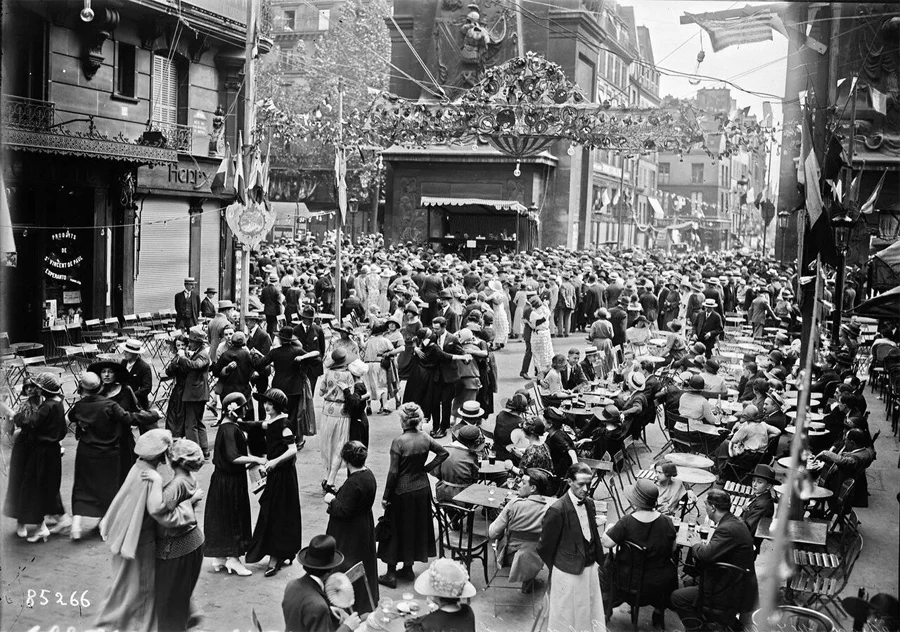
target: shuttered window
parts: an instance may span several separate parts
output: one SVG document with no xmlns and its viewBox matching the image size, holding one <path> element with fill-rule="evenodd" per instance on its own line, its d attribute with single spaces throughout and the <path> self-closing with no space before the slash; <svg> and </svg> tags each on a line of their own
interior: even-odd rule
<svg viewBox="0 0 900 632">
<path fill-rule="evenodd" d="M 153 110 L 152 119 L 160 122 L 174 124 L 178 122 L 178 76 L 176 63 L 161 55 L 153 55 L 152 93 Z"/>
</svg>

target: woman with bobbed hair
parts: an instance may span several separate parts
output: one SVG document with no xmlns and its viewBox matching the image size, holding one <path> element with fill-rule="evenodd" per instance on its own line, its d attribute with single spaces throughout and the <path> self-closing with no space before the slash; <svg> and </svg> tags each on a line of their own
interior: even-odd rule
<svg viewBox="0 0 900 632">
<path fill-rule="evenodd" d="M 676 512 L 679 503 L 688 493 L 688 492 L 681 480 L 677 478 L 677 468 L 675 464 L 664 459 L 655 463 L 654 468 L 656 475 L 656 482 L 659 492 L 657 504 L 657 510 L 663 514 L 673 516 Z"/>
<path fill-rule="evenodd" d="M 379 543 L 378 556 L 387 566 L 387 572 L 378 578 L 379 583 L 395 589 L 398 579 L 410 581 L 415 579 L 413 565 L 415 561 L 425 562 L 436 554 L 434 527 L 431 512 L 432 492 L 427 474 L 439 466 L 449 455 L 446 449 L 433 438 L 419 429 L 425 415 L 416 403 L 406 403 L 400 407 L 401 435 L 393 439 L 390 450 L 390 466 L 384 490 L 382 504 L 385 510 L 385 518 L 389 523 L 389 538 Z M 426 464 L 429 453 L 434 453 L 435 458 Z M 398 572 L 397 565 L 402 562 L 404 567 Z"/>
<path fill-rule="evenodd" d="M 348 473 L 347 479 L 335 494 L 327 494 L 324 498 L 329 516 L 326 534 L 335 538 L 337 548 L 344 556 L 344 563 L 337 569 L 344 572 L 359 562 L 363 563 L 373 600 L 377 603 L 379 596 L 377 576 L 376 546 L 374 534 L 374 521 L 372 511 L 378 485 L 373 474 L 366 466 L 368 450 L 361 441 L 349 441 L 342 446 L 341 457 L 347 467 Z M 371 611 L 365 586 L 358 582 L 354 586 L 355 599 L 354 611 L 364 614 Z"/>
</svg>

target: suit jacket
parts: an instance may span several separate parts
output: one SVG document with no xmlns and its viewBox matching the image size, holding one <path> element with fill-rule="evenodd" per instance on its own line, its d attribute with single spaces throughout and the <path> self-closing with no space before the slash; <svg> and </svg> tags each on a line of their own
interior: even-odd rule
<svg viewBox="0 0 900 632">
<path fill-rule="evenodd" d="M 324 331 L 320 326 L 313 322 L 308 326 L 302 322 L 293 329 L 294 334 L 300 341 L 304 349 L 308 351 L 319 351 L 320 355 L 317 361 L 309 360 L 309 373 L 310 380 L 317 378 L 324 373 L 325 342 Z"/>
<path fill-rule="evenodd" d="M 623 345 L 626 341 L 626 333 L 627 313 L 625 309 L 617 305 L 610 310 L 610 323 L 612 324 L 613 332 L 612 344 L 615 346 Z"/>
<path fill-rule="evenodd" d="M 596 513 L 593 499 L 588 498 L 585 502 L 591 536 L 590 549 L 586 550 L 582 531 L 575 508 L 568 491 L 548 509 L 543 519 L 541 534 L 537 549 L 539 555 L 551 571 L 555 567 L 566 573 L 580 575 L 585 567 L 595 562 L 602 566 L 604 555 L 595 520 Z"/>
<path fill-rule="evenodd" d="M 755 535 L 760 519 L 764 517 L 774 517 L 775 503 L 771 493 L 765 493 L 760 495 L 755 496 L 745 508 L 742 514 L 741 519 L 748 529 L 751 535 Z"/>
<path fill-rule="evenodd" d="M 348 626 L 340 625 L 331 610 L 325 593 L 311 576 L 305 575 L 298 579 L 292 580 L 286 585 L 282 604 L 286 632 L 334 632 L 338 630 L 349 630 Z"/>
<path fill-rule="evenodd" d="M 201 314 L 200 302 L 201 304 L 200 295 L 196 292 L 192 292 L 189 301 L 185 296 L 183 291 L 176 294 L 174 298 L 174 304 L 176 312 L 176 320 L 175 327 L 181 329 L 186 329 L 198 324 L 198 319 Z"/>
<path fill-rule="evenodd" d="M 575 367 L 569 366 L 560 372 L 563 388 L 567 390 L 571 390 L 581 384 L 585 383 L 587 379 L 579 363 L 574 366 Z"/>
<path fill-rule="evenodd" d="M 596 375 L 594 367 L 592 363 L 586 358 L 579 363 L 579 366 L 586 380 L 590 382 L 594 381 L 596 379 Z"/>
<path fill-rule="evenodd" d="M 212 369 L 213 374 L 219 379 L 222 389 L 220 394 L 222 398 L 232 393 L 237 392 L 242 394 L 249 400 L 251 396 L 250 389 L 250 379 L 254 369 L 250 353 L 244 346 L 228 348 L 219 356 Z M 226 373 L 223 369 L 233 361 L 238 365 Z"/>
<path fill-rule="evenodd" d="M 420 295 L 425 302 L 432 303 L 438 298 L 440 291 L 444 289 L 443 279 L 438 275 L 427 275 L 424 279 L 420 288 Z"/>
<path fill-rule="evenodd" d="M 127 385 L 131 387 L 141 408 L 145 410 L 149 410 L 149 396 L 152 389 L 152 371 L 150 365 L 142 359 L 138 358 L 131 369 L 128 373 Z M 127 362 L 124 360 L 120 363 L 127 368 Z"/>
<path fill-rule="evenodd" d="M 260 299 L 263 305 L 263 311 L 266 316 L 277 316 L 282 313 L 281 294 L 280 285 L 276 284 L 270 284 L 261 290 L 260 295 Z"/>
<path fill-rule="evenodd" d="M 708 313 L 704 310 L 698 313 L 694 322 L 694 327 L 697 338 L 709 348 L 711 343 L 715 343 L 719 336 L 723 331 L 722 317 L 714 310 Z"/>
<path fill-rule="evenodd" d="M 445 383 L 454 383 L 458 381 L 459 377 L 457 362 L 451 359 L 446 359 L 440 361 L 440 369 L 442 378 Z M 457 355 L 461 355 L 464 353 L 457 337 L 453 334 L 448 332 L 445 337 L 444 343 L 441 348 L 446 354 Z"/>
<path fill-rule="evenodd" d="M 691 550 L 701 569 L 707 572 L 711 563 L 722 562 L 732 564 L 750 571 L 742 590 L 736 596 L 741 601 L 737 604 L 739 613 L 753 610 L 758 597 L 758 586 L 754 568 L 756 554 L 752 535 L 745 524 L 731 513 L 727 513 L 716 527 L 707 543 L 694 544 Z"/>
<path fill-rule="evenodd" d="M 289 396 L 302 394 L 307 380 L 307 370 L 311 361 L 301 361 L 295 362 L 295 359 L 307 352 L 298 344 L 287 344 L 271 349 L 258 366 L 264 367 L 270 364 L 275 368 L 271 386 L 279 389 Z"/>
<path fill-rule="evenodd" d="M 596 313 L 602 305 L 603 297 L 603 290 L 597 283 L 588 286 L 583 299 L 583 311 L 587 318 L 591 324 L 596 318 Z"/>
<path fill-rule="evenodd" d="M 210 347 L 210 361 L 214 364 L 217 360 L 217 356 L 218 348 L 222 341 L 222 335 L 225 328 L 230 322 L 225 314 L 220 312 L 215 315 L 208 325 L 208 332 Z"/>
<path fill-rule="evenodd" d="M 204 297 L 201 303 L 200 308 L 200 312 L 202 317 L 209 318 L 214 318 L 217 312 L 217 307 L 208 297 Z"/>
<path fill-rule="evenodd" d="M 460 314 L 456 312 L 449 306 L 445 309 L 440 311 L 434 315 L 435 317 L 439 316 L 444 317 L 447 321 L 446 326 L 448 333 L 455 334 L 459 330 L 460 324 Z"/>
<path fill-rule="evenodd" d="M 176 357 L 174 362 L 179 366 L 187 371 L 182 399 L 185 402 L 206 402 L 209 398 L 209 384 L 208 375 L 211 363 L 209 353 L 209 347 L 205 345 L 198 350 L 193 352 L 188 351 L 185 357 Z"/>
</svg>

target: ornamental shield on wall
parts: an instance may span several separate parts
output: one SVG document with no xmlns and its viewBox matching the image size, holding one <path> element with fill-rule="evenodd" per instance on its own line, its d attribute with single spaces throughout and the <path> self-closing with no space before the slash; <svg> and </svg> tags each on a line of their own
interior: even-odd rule
<svg viewBox="0 0 900 632">
<path fill-rule="evenodd" d="M 253 248 L 264 240 L 275 224 L 276 214 L 272 212 L 263 204 L 251 201 L 246 206 L 236 201 L 226 208 L 226 220 L 233 233 L 241 244 Z"/>
</svg>

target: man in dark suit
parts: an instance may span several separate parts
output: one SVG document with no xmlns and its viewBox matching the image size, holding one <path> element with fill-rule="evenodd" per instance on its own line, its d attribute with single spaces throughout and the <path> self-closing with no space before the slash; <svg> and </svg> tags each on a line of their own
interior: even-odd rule
<svg viewBox="0 0 900 632">
<path fill-rule="evenodd" d="M 586 383 L 587 379 L 584 374 L 580 365 L 580 350 L 573 348 L 568 350 L 566 367 L 560 371 L 563 388 L 570 391 L 581 385 Z"/>
<path fill-rule="evenodd" d="M 438 308 L 438 297 L 440 293 L 444 288 L 443 280 L 440 274 L 440 265 L 436 262 L 432 262 L 429 270 L 429 274 L 423 279 L 420 289 L 420 296 L 429 306 L 423 310 L 422 319 L 423 323 L 428 323 L 437 314 Z"/>
<path fill-rule="evenodd" d="M 210 395 L 208 377 L 210 366 L 209 348 L 206 334 L 199 325 L 189 329 L 188 349 L 179 351 L 174 361 L 182 368 L 187 370 L 182 399 L 184 406 L 184 437 L 198 444 L 207 460 L 210 456 L 206 427 L 203 421 L 205 407 Z"/>
<path fill-rule="evenodd" d="M 262 324 L 265 320 L 265 316 L 258 312 L 250 312 L 245 317 L 249 331 L 247 341 L 247 348 L 251 355 L 255 369 L 255 373 L 251 380 L 251 384 L 259 394 L 265 393 L 268 388 L 269 376 L 269 370 L 258 366 L 261 361 L 271 350 L 272 342 L 271 338 L 266 332 Z M 257 420 L 265 419 L 264 403 L 261 399 L 258 403 Z"/>
<path fill-rule="evenodd" d="M 320 356 L 316 361 L 311 360 L 308 364 L 308 377 L 310 384 L 311 392 L 315 395 L 317 379 L 324 373 L 325 339 L 324 332 L 321 326 L 314 322 L 315 310 L 310 306 L 304 306 L 300 313 L 300 323 L 292 329 L 295 335 L 300 341 L 305 351 L 319 351 Z"/>
<path fill-rule="evenodd" d="M 755 609 L 758 598 L 758 586 L 754 568 L 756 556 L 752 535 L 745 524 L 730 512 L 731 496 L 722 489 L 713 489 L 706 495 L 706 507 L 707 515 L 716 527 L 707 543 L 697 542 L 692 545 L 691 552 L 704 575 L 704 581 L 720 582 L 719 573 L 712 565 L 718 562 L 728 563 L 748 571 L 741 582 L 727 595 L 719 594 L 716 604 L 706 604 L 712 607 L 728 604 L 739 613 L 748 613 Z M 683 622 L 686 630 L 699 630 L 705 623 L 697 608 L 699 600 L 699 586 L 689 586 L 674 591 L 671 596 L 671 605 Z"/>
<path fill-rule="evenodd" d="M 703 343 L 706 348 L 706 358 L 712 357 L 713 349 L 719 336 L 723 333 L 724 329 L 721 315 L 716 311 L 717 305 L 716 301 L 712 299 L 705 299 L 702 306 L 703 310 L 696 315 L 694 322 L 694 331 L 698 341 Z"/>
<path fill-rule="evenodd" d="M 433 386 L 441 391 L 441 405 L 439 413 L 439 420 L 432 431 L 432 436 L 437 439 L 445 437 L 450 427 L 451 405 L 456 392 L 459 375 L 456 360 L 449 359 L 440 361 L 440 374 L 437 383 Z M 442 317 L 438 316 L 431 321 L 432 329 L 435 335 L 435 344 L 446 353 L 452 355 L 459 355 L 464 353 L 456 335 L 447 331 L 446 320 Z"/>
<path fill-rule="evenodd" d="M 360 616 L 354 612 L 340 624 L 332 612 L 325 590 L 325 580 L 344 562 L 344 556 L 336 550 L 336 540 L 330 535 L 316 535 L 310 542 L 309 546 L 300 551 L 297 558 L 306 573 L 301 577 L 291 581 L 286 585 L 282 604 L 286 632 L 351 632 L 361 624 Z"/>
<path fill-rule="evenodd" d="M 437 301 L 439 307 L 434 317 L 443 317 L 446 321 L 446 330 L 452 334 L 456 334 L 460 327 L 460 314 L 452 310 L 450 303 L 452 299 L 452 295 L 449 289 L 444 289 L 440 291 Z"/>
<path fill-rule="evenodd" d="M 175 295 L 174 300 L 174 305 L 176 313 L 175 323 L 175 327 L 179 329 L 186 330 L 198 324 L 198 320 L 201 314 L 201 301 L 199 295 L 195 290 L 196 282 L 193 277 L 186 277 L 184 280 L 184 291 Z"/>
<path fill-rule="evenodd" d="M 210 287 L 205 292 L 205 296 L 202 301 L 200 309 L 201 311 L 201 316 L 205 318 L 213 318 L 218 310 L 218 305 L 215 297 L 218 291 L 214 288 Z"/>
<path fill-rule="evenodd" d="M 548 628 L 552 630 L 592 630 L 595 623 L 604 621 L 602 598 L 598 572 L 604 561 L 604 555 L 598 531 L 597 518 L 593 499 L 589 497 L 588 490 L 592 476 L 591 468 L 582 463 L 575 463 L 568 468 L 566 475 L 569 490 L 547 510 L 542 522 L 542 529 L 537 552 L 551 572 Z M 570 593 L 575 589 L 580 591 L 575 596 Z M 573 608 L 572 604 L 579 604 L 579 608 Z"/>
<path fill-rule="evenodd" d="M 522 318 L 523 326 L 523 340 L 525 344 L 525 351 L 519 376 L 526 380 L 530 379 L 529 374 L 532 361 L 532 347 L 531 343 L 532 329 L 530 322 L 530 317 L 533 309 L 539 306 L 541 301 L 535 290 L 527 290 L 528 299 L 524 307 Z"/>
<path fill-rule="evenodd" d="M 153 383 L 151 366 L 140 356 L 146 351 L 144 344 L 138 340 L 130 339 L 123 344 L 121 350 L 125 358 L 121 363 L 126 369 L 128 375 L 127 384 L 133 391 L 140 406 L 145 410 L 149 410 L 149 397 Z"/>
<path fill-rule="evenodd" d="M 753 499 L 745 506 L 741 518 L 751 534 L 755 535 L 760 520 L 765 517 L 773 518 L 775 510 L 775 502 L 771 492 L 772 487 L 779 482 L 772 467 L 764 464 L 758 464 L 752 473 L 751 485 L 754 495 Z M 763 538 L 754 537 L 754 543 L 758 553 Z"/>
<path fill-rule="evenodd" d="M 609 319 L 613 329 L 612 345 L 617 348 L 616 352 L 621 363 L 624 359 L 621 350 L 622 346 L 626 341 L 626 334 L 628 313 L 626 310 L 629 300 L 625 297 L 620 297 L 617 304 L 610 309 L 610 315 Z"/>
<path fill-rule="evenodd" d="M 594 346 L 585 347 L 585 358 L 578 364 L 585 378 L 589 382 L 593 382 L 596 378 L 596 372 L 594 363 L 597 358 L 598 351 Z"/>
<path fill-rule="evenodd" d="M 603 291 L 597 280 L 597 278 L 593 273 L 588 276 L 587 283 L 587 288 L 583 298 L 582 310 L 583 310 L 586 325 L 589 327 L 597 318 L 596 314 L 602 304 L 603 298 Z"/>
<path fill-rule="evenodd" d="M 275 334 L 277 326 L 277 317 L 282 314 L 283 308 L 282 304 L 283 296 L 278 276 L 274 272 L 268 276 L 268 285 L 261 291 L 260 298 L 263 305 L 263 312 L 266 318 L 267 332 L 270 336 Z"/>
<path fill-rule="evenodd" d="M 365 310 L 361 301 L 357 295 L 356 290 L 352 288 L 348 290 L 348 295 L 342 301 L 340 313 L 341 319 L 355 315 L 358 319 L 362 319 L 365 315 Z"/>
</svg>

